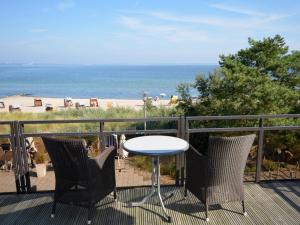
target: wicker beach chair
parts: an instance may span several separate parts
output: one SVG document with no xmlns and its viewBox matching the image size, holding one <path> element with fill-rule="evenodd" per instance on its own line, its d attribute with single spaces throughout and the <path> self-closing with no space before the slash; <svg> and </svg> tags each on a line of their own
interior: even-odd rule
<svg viewBox="0 0 300 225">
<path fill-rule="evenodd" d="M 99 107 L 98 99 L 96 98 L 90 98 L 90 107 Z"/>
<path fill-rule="evenodd" d="M 0 108 L 5 108 L 5 104 L 4 100 L 0 99 Z"/>
<path fill-rule="evenodd" d="M 248 136 L 228 137 L 209 137 L 208 153 L 207 156 L 202 155 L 195 150 L 190 149 L 186 155 L 186 187 L 185 196 L 188 190 L 192 193 L 205 205 L 206 213 L 206 221 L 209 221 L 208 213 L 209 205 L 220 204 L 228 202 L 237 201 L 241 201 L 244 215 L 246 215 L 244 200 L 244 195 L 243 176 L 247 158 L 248 155 L 255 138 L 255 135 L 246 135 Z"/>
<path fill-rule="evenodd" d="M 36 107 L 43 106 L 42 101 L 42 99 L 40 98 L 34 98 L 34 106 Z"/>
<path fill-rule="evenodd" d="M 87 223 L 91 225 L 91 214 L 95 204 L 112 192 L 114 192 L 114 199 L 116 199 L 116 186 L 114 164 L 115 148 L 112 146 L 106 149 L 95 158 L 89 158 L 87 150 L 82 140 L 70 140 L 42 137 L 43 141 L 53 164 L 56 182 L 55 186 L 54 199 L 51 216 L 53 218 L 55 214 L 56 203 L 72 204 L 88 208 L 88 218 Z"/>
</svg>

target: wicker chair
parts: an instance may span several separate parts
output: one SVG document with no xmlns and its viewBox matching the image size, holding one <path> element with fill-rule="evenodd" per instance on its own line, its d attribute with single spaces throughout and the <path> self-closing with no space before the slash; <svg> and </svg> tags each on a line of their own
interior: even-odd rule
<svg viewBox="0 0 300 225">
<path fill-rule="evenodd" d="M 209 221 L 208 212 L 209 205 L 218 204 L 235 201 L 241 201 L 244 215 L 247 215 L 244 203 L 244 197 L 243 176 L 247 158 L 248 155 L 255 138 L 255 135 L 246 135 L 248 136 L 228 137 L 209 137 L 208 152 L 207 156 L 202 155 L 194 149 L 187 150 L 186 159 L 186 182 L 185 197 L 187 194 L 187 190 L 194 194 L 205 206 L 206 212 L 206 221 Z"/>
<path fill-rule="evenodd" d="M 68 140 L 44 137 L 42 139 L 52 161 L 54 169 L 56 182 L 55 186 L 54 199 L 51 216 L 53 218 L 55 214 L 56 203 L 72 204 L 88 208 L 88 219 L 87 223 L 91 225 L 91 214 L 95 204 L 112 192 L 114 192 L 114 199 L 116 199 L 116 186 L 114 165 L 115 147 L 110 147 L 105 150 L 95 158 L 89 158 L 83 140 Z"/>
</svg>

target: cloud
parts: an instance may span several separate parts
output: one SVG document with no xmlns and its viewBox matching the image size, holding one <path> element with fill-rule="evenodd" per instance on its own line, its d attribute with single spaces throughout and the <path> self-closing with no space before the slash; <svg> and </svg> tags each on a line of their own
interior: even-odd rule
<svg viewBox="0 0 300 225">
<path fill-rule="evenodd" d="M 168 12 L 160 11 L 136 11 L 124 10 L 120 11 L 121 13 L 133 15 L 133 14 L 141 16 L 145 16 L 150 17 L 164 21 L 197 25 L 206 25 L 225 28 L 248 29 L 268 29 L 267 24 L 272 25 L 272 22 L 282 19 L 292 15 L 284 14 L 270 14 L 243 9 L 239 9 L 237 8 L 220 5 L 215 4 L 210 6 L 212 7 L 232 12 L 238 12 L 247 15 L 248 17 L 239 19 L 227 17 L 221 16 L 223 17 L 214 16 L 214 17 L 182 15 Z"/>
<path fill-rule="evenodd" d="M 176 29 L 172 26 L 158 25 L 151 25 L 143 23 L 141 20 L 131 17 L 126 16 L 122 16 L 119 18 L 119 22 L 129 28 L 132 29 L 143 31 L 145 33 L 150 33 L 163 32 L 165 33 L 174 31 Z"/>
<path fill-rule="evenodd" d="M 72 0 L 67 0 L 63 1 L 59 3 L 58 2 L 57 9 L 60 11 L 64 11 L 68 9 L 72 8 L 76 5 L 75 4 Z"/>
<path fill-rule="evenodd" d="M 119 23 L 133 31 L 135 31 L 138 35 L 143 36 L 155 38 L 161 38 L 173 42 L 197 42 L 210 41 L 206 33 L 198 29 L 194 29 L 183 26 L 168 25 L 151 23 L 132 17 L 125 16 L 121 16 L 118 21 Z"/>
<path fill-rule="evenodd" d="M 39 28 L 34 28 L 30 30 L 32 31 L 30 32 L 35 33 L 44 33 L 49 31 L 47 29 Z"/>
<path fill-rule="evenodd" d="M 209 6 L 212 8 L 214 8 L 225 11 L 232 12 L 236 13 L 241 14 L 252 16 L 265 16 L 265 14 L 257 11 L 253 11 L 248 9 L 237 7 L 230 6 L 228 5 L 221 4 L 215 3 L 217 4 L 210 4 Z"/>
</svg>

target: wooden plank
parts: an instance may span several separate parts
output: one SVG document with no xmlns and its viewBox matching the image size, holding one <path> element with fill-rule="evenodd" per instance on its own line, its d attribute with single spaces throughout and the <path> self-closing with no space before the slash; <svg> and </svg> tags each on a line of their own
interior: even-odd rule
<svg viewBox="0 0 300 225">
<path fill-rule="evenodd" d="M 278 193 L 278 189 L 283 192 L 297 204 L 300 199 L 299 195 L 295 194 L 292 190 L 298 190 L 299 182 L 277 182 L 273 183 L 260 184 L 249 183 L 245 185 L 246 209 L 248 216 L 241 215 L 242 209 L 241 204 L 237 202 L 222 204 L 222 207 L 211 207 L 209 214 L 210 220 L 209 224 L 212 225 L 228 224 L 233 225 L 243 224 L 247 225 L 258 224 L 271 224 L 294 225 L 299 224 L 300 219 L 300 215 L 296 208 L 291 206 L 289 202 Z M 50 215 L 52 203 L 52 194 L 31 194 L 29 195 L 4 195 L 0 196 L 0 224 L 36 225 L 77 224 L 86 224 L 87 216 L 87 209 L 60 204 L 57 205 L 56 215 L 54 219 L 50 219 Z M 126 207 L 129 202 L 140 200 L 150 191 L 150 188 L 123 189 L 118 192 L 118 200 L 114 202 L 112 194 L 99 203 L 97 209 L 95 209 L 92 220 L 93 224 L 119 225 L 131 225 L 135 224 L 142 225 L 162 225 L 167 224 L 162 218 L 163 213 L 156 197 L 150 199 L 149 203 L 139 207 Z M 182 188 L 172 186 L 162 188 L 162 192 L 166 194 L 173 192 L 175 196 L 165 201 L 165 205 L 169 214 L 172 218 L 173 224 L 188 225 L 194 224 L 207 225 L 205 221 L 205 212 L 204 207 L 197 198 L 190 193 L 186 199 L 183 198 Z"/>
</svg>

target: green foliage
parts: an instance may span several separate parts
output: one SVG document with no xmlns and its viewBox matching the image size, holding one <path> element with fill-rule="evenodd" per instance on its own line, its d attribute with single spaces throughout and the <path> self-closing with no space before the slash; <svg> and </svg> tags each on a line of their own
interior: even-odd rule
<svg viewBox="0 0 300 225">
<path fill-rule="evenodd" d="M 114 107 L 107 110 L 99 109 L 71 109 L 59 111 L 39 113 L 23 113 L 25 112 L 8 113 L 6 112 L 0 113 L 1 120 L 5 121 L 22 120 L 50 120 L 73 119 L 88 119 L 111 118 L 143 118 L 143 110 L 135 110 L 131 108 L 118 107 Z M 99 130 L 99 124 L 95 123 L 66 124 L 57 124 L 46 124 L 40 125 L 36 124 L 32 125 L 25 125 L 25 132 L 74 132 L 95 131 Z M 174 115 L 174 109 L 169 108 L 165 107 L 152 107 L 151 110 L 147 111 L 147 117 L 157 117 L 170 116 Z M 133 122 L 129 122 L 115 123 L 105 123 L 105 130 L 119 130 L 126 129 L 133 126 L 137 127 L 139 124 Z M 10 133 L 10 128 L 6 125 L 0 125 L 0 133 Z"/>
<path fill-rule="evenodd" d="M 161 163 L 161 169 L 160 167 L 161 175 L 167 175 L 173 178 L 175 178 L 176 168 L 174 157 L 164 157 Z M 151 172 L 152 168 L 151 158 L 150 158 L 146 156 L 134 156 L 136 157 L 131 157 L 130 161 L 133 166 L 140 168 L 149 172 Z"/>
<path fill-rule="evenodd" d="M 249 38 L 249 48 L 239 50 L 236 54 L 225 55 L 221 55 L 219 63 L 220 67 L 206 77 L 202 74 L 197 75 L 193 86 L 199 93 L 198 100 L 196 103 L 192 103 L 189 98 L 189 84 L 182 84 L 177 87 L 183 101 L 178 106 L 178 110 L 188 116 L 199 115 L 242 115 L 279 114 L 300 113 L 300 51 L 289 51 L 283 37 L 278 35 L 257 41 Z M 269 159 L 278 160 L 274 151 L 279 148 L 283 151 L 292 153 L 293 157 L 290 161 L 299 160 L 300 154 L 300 136 L 299 132 L 288 131 L 275 133 L 266 132 L 265 139 L 264 153 Z M 232 127 L 237 126 L 241 127 L 254 126 L 258 126 L 257 121 L 251 120 L 237 120 L 235 121 L 199 121 L 193 122 L 189 125 L 199 128 L 204 127 Z M 299 119 L 273 119 L 264 121 L 265 126 L 280 126 L 299 125 Z M 190 137 L 190 142 L 202 150 L 207 148 L 207 142 L 208 134 L 192 134 Z M 273 169 L 274 165 L 265 160 L 266 167 Z M 223 133 L 217 135 L 226 135 Z"/>
<path fill-rule="evenodd" d="M 190 102 L 185 99 L 184 110 L 187 114 L 192 115 L 196 113 L 203 115 L 224 115 L 247 114 L 269 114 L 298 113 L 300 108 L 300 51 L 295 51 L 289 52 L 284 40 L 281 36 L 277 35 L 272 38 L 266 38 L 261 41 L 255 41 L 249 37 L 249 43 L 250 47 L 239 51 L 235 54 L 226 56 L 221 54 L 220 59 L 220 67 L 212 73 L 206 78 L 201 74 L 197 76 L 194 86 L 199 92 L 199 99 L 198 103 L 188 108 L 185 104 L 190 105 Z M 189 108 L 195 110 L 194 111 L 188 110 Z"/>
<path fill-rule="evenodd" d="M 182 114 L 187 114 L 187 112 L 191 112 L 192 110 L 192 98 L 190 93 L 190 89 L 192 86 L 191 84 L 187 83 L 180 83 L 177 88 L 177 92 L 180 94 L 181 98 L 180 100 L 177 108 L 180 109 L 179 113 Z"/>
<path fill-rule="evenodd" d="M 278 169 L 278 163 L 275 162 L 270 160 L 264 159 L 262 163 L 263 167 L 266 171 L 273 171 L 277 169 Z"/>
<path fill-rule="evenodd" d="M 46 162 L 47 158 L 46 154 L 44 153 L 42 153 L 38 152 L 35 157 L 35 160 L 36 164 L 42 164 Z"/>
</svg>

